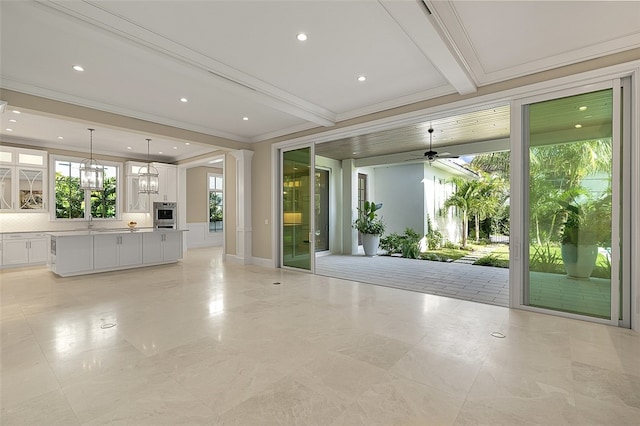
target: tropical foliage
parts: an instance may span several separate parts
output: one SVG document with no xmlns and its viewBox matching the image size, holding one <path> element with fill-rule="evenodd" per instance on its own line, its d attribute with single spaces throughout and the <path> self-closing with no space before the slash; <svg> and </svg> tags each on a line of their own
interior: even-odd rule
<svg viewBox="0 0 640 426">
<path fill-rule="evenodd" d="M 55 182 L 56 218 L 77 219 L 81 219 L 85 218 L 85 190 L 80 189 L 80 177 L 66 176 L 61 173 L 56 173 Z M 90 211 L 93 218 L 115 218 L 117 213 L 116 210 L 117 206 L 116 201 L 116 178 L 113 177 L 104 179 L 104 191 L 91 191 L 89 196 L 90 204 Z"/>
<path fill-rule="evenodd" d="M 222 195 L 213 191 L 209 193 L 209 220 L 212 222 L 218 222 L 223 220 L 223 214 Z"/>
<path fill-rule="evenodd" d="M 441 232 L 434 227 L 431 220 L 427 214 L 427 232 L 425 236 L 426 238 L 427 246 L 428 250 L 435 250 L 440 248 L 443 243 L 443 236 Z"/>
<path fill-rule="evenodd" d="M 531 147 L 530 152 L 530 194 L 529 198 L 530 212 L 530 239 L 540 246 L 553 242 L 557 243 L 577 238 L 577 229 L 591 228 L 592 234 L 600 233 L 589 238 L 598 239 L 605 243 L 610 242 L 610 235 L 602 231 L 602 226 L 609 227 L 611 214 L 611 188 L 600 195 L 595 194 L 585 186 L 585 179 L 589 176 L 603 175 L 610 176 L 611 170 L 611 144 L 609 139 L 598 139 L 562 144 Z"/>
<path fill-rule="evenodd" d="M 377 216 L 377 211 L 382 208 L 382 204 L 377 204 L 372 201 L 364 201 L 363 208 L 358 208 L 358 217 L 354 222 L 354 228 L 358 230 L 360 233 L 365 234 L 381 235 L 384 231 L 385 228 L 383 220 Z"/>
<path fill-rule="evenodd" d="M 502 209 L 507 197 L 506 188 L 506 183 L 502 178 L 497 175 L 490 175 L 479 171 L 479 178 L 476 180 L 465 179 L 460 177 L 451 178 L 456 188 L 453 194 L 451 194 L 444 204 L 444 208 L 456 207 L 462 212 L 462 224 L 463 228 L 462 237 L 462 248 L 466 247 L 469 233 L 468 228 L 469 217 L 473 217 L 475 225 L 475 236 L 476 242 L 479 242 L 480 236 L 480 221 L 486 218 L 496 214 Z"/>
<path fill-rule="evenodd" d="M 416 259 L 420 257 L 420 245 L 421 235 L 411 228 L 406 228 L 404 234 L 392 233 L 388 235 L 380 240 L 380 248 L 385 251 L 388 255 L 395 254 L 402 254 L 402 257 L 407 258 Z"/>
</svg>

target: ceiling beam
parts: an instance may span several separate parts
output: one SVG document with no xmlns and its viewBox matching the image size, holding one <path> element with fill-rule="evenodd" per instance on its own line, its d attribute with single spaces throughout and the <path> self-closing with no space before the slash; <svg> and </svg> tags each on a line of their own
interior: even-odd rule
<svg viewBox="0 0 640 426">
<path fill-rule="evenodd" d="M 436 68 L 447 81 L 462 95 L 473 93 L 477 91 L 477 87 L 463 63 L 461 55 L 454 50 L 442 34 L 425 3 L 417 0 L 411 1 L 379 0 L 382 6 L 423 54 Z"/>
</svg>

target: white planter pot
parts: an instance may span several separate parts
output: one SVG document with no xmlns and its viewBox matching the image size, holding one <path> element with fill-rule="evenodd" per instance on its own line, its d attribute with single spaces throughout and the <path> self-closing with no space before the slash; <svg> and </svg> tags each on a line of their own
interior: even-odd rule
<svg viewBox="0 0 640 426">
<path fill-rule="evenodd" d="M 376 234 L 362 234 L 362 242 L 364 250 L 366 256 L 373 256 L 377 255 L 378 248 L 380 239 L 380 235 Z"/>
<path fill-rule="evenodd" d="M 561 247 L 561 252 L 567 276 L 579 278 L 589 278 L 595 266 L 598 253 L 597 245 L 583 245 L 563 244 Z"/>
</svg>

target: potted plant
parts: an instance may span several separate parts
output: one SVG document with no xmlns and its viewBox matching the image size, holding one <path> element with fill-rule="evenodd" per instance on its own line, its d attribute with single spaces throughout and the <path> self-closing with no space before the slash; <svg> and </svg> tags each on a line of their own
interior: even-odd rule
<svg viewBox="0 0 640 426">
<path fill-rule="evenodd" d="M 363 208 L 358 208 L 358 217 L 355 221 L 353 226 L 361 233 L 363 246 L 366 256 L 373 256 L 377 254 L 379 244 L 381 235 L 384 231 L 385 226 L 381 218 L 378 218 L 377 211 L 382 208 L 382 203 L 377 204 L 371 201 L 365 201 Z"/>
<path fill-rule="evenodd" d="M 581 278 L 589 278 L 595 266 L 598 253 L 598 243 L 606 241 L 608 234 L 610 240 L 610 230 L 606 229 L 610 222 L 610 198 L 605 197 L 599 200 L 587 202 L 581 205 L 562 202 L 565 218 L 561 233 L 561 253 L 567 276 Z"/>
</svg>

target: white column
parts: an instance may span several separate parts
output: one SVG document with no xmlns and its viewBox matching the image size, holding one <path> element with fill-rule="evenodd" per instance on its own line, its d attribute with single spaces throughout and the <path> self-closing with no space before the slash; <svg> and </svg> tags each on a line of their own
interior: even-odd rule
<svg viewBox="0 0 640 426">
<path fill-rule="evenodd" d="M 236 159 L 236 256 L 239 261 L 244 264 L 250 264 L 252 260 L 252 220 L 251 189 L 251 159 L 253 155 L 253 151 L 245 150 L 238 150 L 231 153 Z"/>
</svg>

